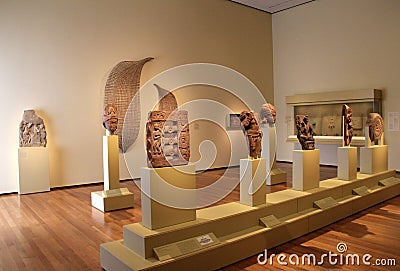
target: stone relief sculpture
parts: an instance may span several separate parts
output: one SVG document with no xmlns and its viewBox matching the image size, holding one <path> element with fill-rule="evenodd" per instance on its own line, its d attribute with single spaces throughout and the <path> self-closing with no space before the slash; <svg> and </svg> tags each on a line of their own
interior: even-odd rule
<svg viewBox="0 0 400 271">
<path fill-rule="evenodd" d="M 144 64 L 153 59 L 152 56 L 138 61 L 123 61 L 117 64 L 111 71 L 108 77 L 105 88 L 104 105 L 105 106 L 109 104 L 114 104 L 119 111 L 117 128 L 114 132 L 119 138 L 119 147 L 124 154 L 130 146 L 136 141 L 139 132 L 141 115 L 140 108 L 140 99 L 138 91 L 140 86 L 140 76 Z M 122 135 L 123 129 L 125 129 L 124 138 Z"/>
<path fill-rule="evenodd" d="M 103 117 L 102 116 L 103 125 L 109 133 L 110 135 L 114 135 L 115 131 L 117 130 L 118 124 L 118 115 L 117 108 L 113 105 L 115 104 L 107 104 L 104 110 Z"/>
<path fill-rule="evenodd" d="M 23 114 L 22 120 L 19 126 L 19 140 L 20 138 L 19 145 L 21 147 L 46 147 L 47 143 L 47 135 L 43 119 L 36 115 L 35 110 L 25 110 Z"/>
<path fill-rule="evenodd" d="M 267 104 L 263 104 L 260 111 L 260 117 L 262 125 L 267 123 L 272 125 L 273 124 L 276 122 L 276 111 L 275 106 L 269 103 L 265 103 Z"/>
<path fill-rule="evenodd" d="M 261 157 L 261 149 L 262 151 L 261 142 L 262 134 L 260 129 L 259 128 L 256 118 L 253 112 L 247 111 L 242 111 L 239 117 L 240 120 L 243 127 L 243 131 L 246 136 L 247 141 L 249 148 L 249 157 L 256 159 Z"/>
<path fill-rule="evenodd" d="M 187 164 L 190 157 L 190 139 L 188 117 L 188 112 L 184 110 L 177 110 L 177 103 L 173 94 L 157 85 L 155 85 L 158 91 L 160 100 L 158 105 L 159 110 L 150 111 L 146 127 L 146 147 L 149 167 L 163 167 L 181 165 Z"/>
<path fill-rule="evenodd" d="M 307 115 L 296 115 L 295 121 L 297 130 L 297 137 L 301 145 L 303 150 L 314 150 L 315 148 L 315 142 L 314 135 L 315 135 L 309 122 L 309 116 Z"/>
<path fill-rule="evenodd" d="M 353 130 L 352 113 L 352 109 L 348 106 L 349 105 L 343 104 L 342 108 L 343 128 L 343 145 L 346 146 L 350 146 L 351 141 L 353 136 Z"/>
<path fill-rule="evenodd" d="M 384 123 L 383 119 L 380 115 L 379 113 L 369 113 L 367 119 L 366 125 L 369 126 L 369 137 L 372 143 L 373 141 L 374 145 L 377 145 L 383 134 L 384 130 Z"/>
</svg>

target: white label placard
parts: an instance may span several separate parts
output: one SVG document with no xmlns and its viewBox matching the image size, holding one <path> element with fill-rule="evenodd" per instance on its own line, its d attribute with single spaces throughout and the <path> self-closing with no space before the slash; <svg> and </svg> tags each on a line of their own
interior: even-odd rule
<svg viewBox="0 0 400 271">
<path fill-rule="evenodd" d="M 400 131 L 400 113 L 398 112 L 388 112 L 388 131 Z"/>
<path fill-rule="evenodd" d="M 196 237 L 196 238 L 200 245 L 203 246 L 213 243 L 213 241 L 211 237 L 207 234 L 202 236 Z"/>
</svg>

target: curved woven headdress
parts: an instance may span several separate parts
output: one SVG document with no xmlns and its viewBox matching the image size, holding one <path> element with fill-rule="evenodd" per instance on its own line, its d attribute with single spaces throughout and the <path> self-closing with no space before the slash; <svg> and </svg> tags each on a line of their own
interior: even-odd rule
<svg viewBox="0 0 400 271">
<path fill-rule="evenodd" d="M 138 91 L 140 87 L 140 78 L 142 69 L 145 63 L 153 59 L 152 56 L 138 61 L 123 61 L 119 63 L 113 68 L 108 77 L 105 88 L 104 105 L 110 104 L 114 104 L 119 112 L 118 117 L 118 127 L 114 134 L 118 135 L 119 141 L 119 147 L 124 154 L 130 146 L 136 141 L 140 127 L 140 97 Z M 124 136 L 121 135 L 124 128 Z M 132 102 L 134 106 L 129 106 Z"/>
</svg>

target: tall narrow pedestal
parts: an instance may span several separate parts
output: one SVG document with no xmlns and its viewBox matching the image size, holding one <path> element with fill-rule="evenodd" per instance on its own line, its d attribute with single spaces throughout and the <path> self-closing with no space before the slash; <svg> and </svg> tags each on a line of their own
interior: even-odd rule
<svg viewBox="0 0 400 271">
<path fill-rule="evenodd" d="M 48 149 L 44 147 L 20 147 L 18 150 L 19 180 L 19 184 L 18 193 L 21 194 L 34 193 L 39 192 L 50 191 L 49 166 Z"/>
<path fill-rule="evenodd" d="M 157 229 L 185 222 L 196 220 L 196 210 L 192 209 L 174 208 L 174 201 L 176 201 L 176 206 L 182 205 L 182 202 L 186 202 L 188 206 L 194 206 L 196 199 L 193 195 L 196 187 L 195 176 L 195 165 L 193 164 L 179 166 L 158 168 L 150 168 L 146 167 L 142 168 L 141 177 L 141 194 L 142 216 L 142 225 L 149 229 Z M 193 191 L 184 192 L 182 189 L 193 189 Z"/>
<path fill-rule="evenodd" d="M 267 171 L 266 184 L 268 185 L 272 185 L 286 182 L 287 177 L 287 173 L 276 167 L 276 127 L 266 124 L 260 128 L 263 134 L 262 141 L 262 150 L 261 157 L 266 159 L 266 167 Z"/>
<path fill-rule="evenodd" d="M 134 195 L 125 188 L 121 189 L 119 182 L 119 157 L 118 136 L 116 135 L 103 136 L 103 159 L 104 181 L 104 191 L 91 192 L 91 198 L 92 206 L 104 212 L 109 211 L 128 208 L 132 208 L 134 203 Z"/>
<path fill-rule="evenodd" d="M 363 147 L 360 148 L 360 172 L 367 174 L 373 174 L 388 170 L 388 145 L 375 145 L 377 146 Z"/>
<path fill-rule="evenodd" d="M 103 159 L 104 181 L 104 191 L 115 189 L 120 189 L 119 168 L 119 157 L 118 136 L 116 135 L 112 135 L 108 136 L 103 136 Z"/>
<path fill-rule="evenodd" d="M 266 159 L 262 158 L 257 159 L 240 159 L 240 203 L 250 206 L 255 206 L 267 203 L 266 202 L 266 187 L 265 183 L 266 175 Z"/>
<path fill-rule="evenodd" d="M 294 190 L 304 191 L 319 187 L 320 171 L 320 152 L 319 148 L 314 150 L 293 150 L 293 172 L 292 185 Z"/>
<path fill-rule="evenodd" d="M 337 171 L 338 179 L 343 180 L 353 180 L 357 178 L 357 148 L 355 147 L 339 147 L 338 150 L 338 167 Z"/>
</svg>

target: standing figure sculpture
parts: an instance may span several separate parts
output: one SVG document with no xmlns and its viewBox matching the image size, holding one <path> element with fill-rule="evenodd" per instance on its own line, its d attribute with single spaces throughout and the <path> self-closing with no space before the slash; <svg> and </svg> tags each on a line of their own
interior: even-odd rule
<svg viewBox="0 0 400 271">
<path fill-rule="evenodd" d="M 117 130 L 118 124 L 118 119 L 117 108 L 111 103 L 109 104 L 107 104 L 104 110 L 103 117 L 102 116 L 103 125 L 109 133 L 110 135 L 114 135 L 115 131 Z"/>
<path fill-rule="evenodd" d="M 352 110 L 348 105 L 344 104 L 342 107 L 343 128 L 343 145 L 346 146 L 350 146 L 351 141 L 353 136 L 353 131 L 352 114 Z"/>
<path fill-rule="evenodd" d="M 313 136 L 315 135 L 309 122 L 309 116 L 307 115 L 296 115 L 296 119 L 295 119 L 297 131 L 297 137 L 301 145 L 303 150 L 314 150 L 315 148 L 315 140 Z"/>
<path fill-rule="evenodd" d="M 268 123 L 269 125 L 275 124 L 276 120 L 276 111 L 275 106 L 269 103 L 265 103 L 267 104 L 263 104 L 260 111 L 260 115 L 261 123 L 264 124 Z"/>
<path fill-rule="evenodd" d="M 369 113 L 367 120 L 366 125 L 369 126 L 369 137 L 372 143 L 373 141 L 374 145 L 377 145 L 383 134 L 384 130 L 384 122 L 382 118 L 379 113 Z"/>
<path fill-rule="evenodd" d="M 36 115 L 35 110 L 25 110 L 23 114 L 23 118 L 19 126 L 19 140 L 20 138 L 19 145 L 21 147 L 46 147 L 47 143 L 47 135 L 43 119 Z"/>
<path fill-rule="evenodd" d="M 243 131 L 246 136 L 247 141 L 249 148 L 249 156 L 254 159 L 260 158 L 261 156 L 261 141 L 262 135 L 261 130 L 260 130 L 256 119 L 253 112 L 246 111 L 242 111 L 239 117 L 239 118 L 243 127 Z"/>
</svg>

